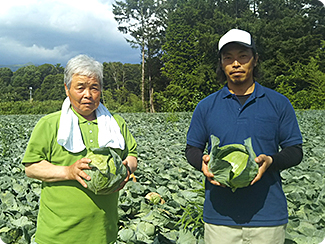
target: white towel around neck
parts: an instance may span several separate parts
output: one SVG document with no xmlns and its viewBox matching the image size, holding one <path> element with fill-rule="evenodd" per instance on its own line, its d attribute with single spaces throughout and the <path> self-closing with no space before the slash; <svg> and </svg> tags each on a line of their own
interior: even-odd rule
<svg viewBox="0 0 325 244">
<path fill-rule="evenodd" d="M 86 148 L 84 144 L 78 122 L 78 117 L 72 110 L 70 106 L 70 100 L 68 96 L 64 102 L 62 106 L 60 121 L 58 132 L 57 139 L 58 144 L 62 146 L 67 150 L 73 153 L 80 152 Z M 98 126 L 98 141 L 99 147 L 107 147 L 118 148 L 124 150 L 125 146 L 125 142 L 120 130 L 119 126 L 114 118 L 104 105 L 101 102 L 96 110 L 96 114 Z"/>
</svg>

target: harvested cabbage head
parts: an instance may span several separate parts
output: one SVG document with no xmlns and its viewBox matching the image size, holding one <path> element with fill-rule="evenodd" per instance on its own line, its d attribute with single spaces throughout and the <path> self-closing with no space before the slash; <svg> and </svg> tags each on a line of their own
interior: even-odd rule
<svg viewBox="0 0 325 244">
<path fill-rule="evenodd" d="M 106 195 L 111 193 L 118 189 L 120 184 L 127 176 L 127 168 L 123 165 L 122 160 L 116 152 L 110 148 L 98 148 L 96 149 L 89 149 L 87 155 L 84 157 L 91 159 L 91 163 L 89 164 L 92 168 L 91 170 L 87 169 L 83 171 L 91 177 L 91 181 L 85 181 L 88 187 L 88 189 L 99 195 Z"/>
<path fill-rule="evenodd" d="M 214 179 L 219 182 L 231 188 L 234 193 L 237 188 L 240 188 L 248 186 L 258 173 L 258 164 L 254 161 L 256 155 L 252 147 L 251 138 L 247 138 L 244 142 L 244 145 L 238 144 L 231 144 L 220 147 L 219 146 L 220 141 L 218 137 L 211 135 L 211 145 L 210 160 L 208 164 L 209 171 L 214 174 Z"/>
</svg>

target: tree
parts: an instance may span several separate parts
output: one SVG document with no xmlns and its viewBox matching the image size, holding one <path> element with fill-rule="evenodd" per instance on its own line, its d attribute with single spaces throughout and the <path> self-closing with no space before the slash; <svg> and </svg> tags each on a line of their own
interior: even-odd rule
<svg viewBox="0 0 325 244">
<path fill-rule="evenodd" d="M 62 74 L 50 74 L 45 77 L 43 82 L 42 83 L 40 88 L 35 91 L 34 99 L 37 100 L 41 101 L 52 100 L 64 100 L 66 96 L 65 90 L 64 87 L 64 83 L 63 78 L 64 80 L 64 75 Z"/>
<path fill-rule="evenodd" d="M 215 1 L 198 0 L 200 1 L 191 0 L 182 4 L 169 15 L 168 27 L 166 31 L 166 42 L 163 46 L 163 58 L 164 64 L 163 73 L 170 79 L 170 83 L 164 92 L 160 93 L 159 97 L 167 103 L 164 107 L 170 111 L 189 111 L 193 110 L 198 102 L 205 97 L 218 89 L 219 85 L 216 81 L 216 76 L 215 72 L 217 64 L 217 45 L 220 35 L 231 26 L 226 23 L 232 21 L 226 17 L 220 11 L 216 10 Z M 219 28 L 222 21 L 220 18 L 225 18 L 224 26 Z"/>
<path fill-rule="evenodd" d="M 141 68 L 140 64 L 134 64 L 126 63 L 123 65 L 123 69 L 125 74 L 125 84 L 124 84 L 127 90 L 131 91 L 131 92 L 140 97 L 141 95 L 141 88 L 139 82 L 139 81 L 141 78 Z"/>
<path fill-rule="evenodd" d="M 33 91 L 34 91 L 40 87 L 42 82 L 42 78 L 41 73 L 37 71 L 37 67 L 33 65 L 31 65 L 24 67 L 20 68 L 15 72 L 14 73 L 11 79 L 11 85 L 9 89 L 8 87 L 9 92 L 13 94 L 16 94 L 14 99 L 17 100 L 29 100 L 30 96 L 30 88 L 31 86 Z"/>
<path fill-rule="evenodd" d="M 291 1 L 277 0 L 265 0 L 257 2 L 257 13 L 258 21 L 255 26 L 254 36 L 256 37 L 258 50 L 262 66 L 263 76 L 263 84 L 271 88 L 275 88 L 275 82 L 276 77 L 285 74 L 290 68 L 293 63 L 299 62 L 302 64 L 307 64 L 311 57 L 315 57 L 315 51 L 319 48 L 320 40 L 324 39 L 325 35 L 324 27 L 317 22 L 324 23 L 324 13 L 317 5 L 319 1 L 303 0 L 295 0 Z M 297 89 L 304 89 L 306 84 L 296 82 Z"/>
<path fill-rule="evenodd" d="M 13 72 L 8 68 L 0 68 L 0 79 L 2 80 L 3 84 L 8 85 L 10 84 L 11 77 L 13 76 Z"/>
<path fill-rule="evenodd" d="M 9 84 L 10 86 L 11 77 L 13 76 L 13 72 L 8 68 L 0 68 L 0 89 L 2 93 L 2 97 L 3 95 L 3 94 L 7 93 L 8 89 Z"/>
<path fill-rule="evenodd" d="M 120 62 L 111 62 L 107 63 L 105 62 L 103 63 L 104 69 L 104 88 L 114 89 L 119 90 L 120 88 L 120 86 L 124 86 L 124 79 L 123 64 Z"/>
<path fill-rule="evenodd" d="M 294 63 L 298 62 L 306 66 L 319 50 L 321 41 L 325 39 L 325 8 L 319 1 L 311 0 L 265 0 L 261 1 L 251 0 L 219 0 L 215 1 L 203 0 L 188 0 L 186 1 L 179 1 L 176 9 L 168 17 L 168 26 L 166 30 L 166 41 L 163 47 L 164 74 L 170 79 L 170 83 L 166 90 L 159 93 L 160 106 L 167 109 L 186 110 L 192 110 L 196 102 L 220 87 L 214 83 L 215 77 L 214 71 L 218 62 L 217 57 L 217 45 L 219 38 L 231 28 L 237 28 L 246 30 L 252 33 L 257 46 L 260 62 L 259 67 L 263 76 L 257 80 L 264 85 L 274 89 L 279 85 L 277 77 L 286 75 Z M 283 87 L 290 88 L 294 93 L 303 90 L 311 85 L 305 79 L 299 79 L 289 84 L 285 83 Z M 325 64 L 325 59 L 318 59 L 318 64 Z M 324 69 L 325 65 L 320 65 L 320 69 Z"/>
<path fill-rule="evenodd" d="M 165 10 L 160 6 L 164 6 L 164 1 L 152 0 L 126 0 L 125 2 L 121 1 L 116 1 L 113 5 L 113 11 L 115 18 L 119 25 L 118 30 L 125 34 L 129 34 L 134 40 L 126 39 L 131 45 L 133 47 L 140 47 L 142 59 L 142 63 L 141 94 L 143 106 L 145 109 L 145 65 L 146 55 L 148 55 L 147 61 L 149 66 L 148 73 L 150 70 L 150 61 L 155 52 L 154 49 L 158 50 L 157 45 L 162 38 L 164 31 L 164 21 L 158 17 L 164 15 L 159 12 Z M 150 111 L 154 111 L 152 99 L 150 99 Z M 150 97 L 152 98 L 153 93 L 150 88 Z M 149 73 L 149 81 L 152 81 L 151 78 L 151 74 Z M 152 87 L 151 82 L 150 85 Z"/>
<path fill-rule="evenodd" d="M 54 66 L 50 64 L 44 64 L 39 66 L 30 65 L 25 67 L 20 68 L 14 72 L 11 78 L 10 85 L 7 90 L 9 94 L 8 97 L 14 100 L 29 100 L 30 96 L 30 88 L 33 92 L 35 94 L 34 99 L 45 100 L 49 99 L 54 100 L 59 96 L 54 93 L 60 91 L 59 85 L 52 90 L 53 86 L 58 85 L 56 81 L 51 78 L 59 74 L 63 77 L 63 72 L 63 68 L 58 64 Z M 46 77 L 50 76 L 49 79 L 52 79 L 47 85 Z M 60 84 L 64 92 L 63 85 L 63 78 L 62 78 Z M 44 88 L 44 87 L 51 86 L 50 90 L 44 89 Z M 43 85 L 44 81 L 46 81 L 46 83 Z M 43 90 L 41 88 L 43 86 Z M 65 94 L 63 91 L 63 95 Z M 50 83 L 53 82 L 53 84 Z"/>
<path fill-rule="evenodd" d="M 104 89 L 109 89 L 113 91 L 119 90 L 120 88 L 124 87 L 131 92 L 137 95 L 141 94 L 138 80 L 139 81 L 141 77 L 140 64 L 123 64 L 119 62 L 108 62 L 110 63 L 103 62 L 104 78 L 103 80 L 104 84 Z"/>
</svg>

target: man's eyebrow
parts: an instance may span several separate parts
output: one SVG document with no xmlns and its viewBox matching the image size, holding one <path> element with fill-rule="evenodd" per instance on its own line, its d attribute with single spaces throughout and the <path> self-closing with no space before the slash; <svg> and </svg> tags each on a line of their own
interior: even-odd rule
<svg viewBox="0 0 325 244">
<path fill-rule="evenodd" d="M 232 54 L 228 51 L 226 51 L 222 53 L 223 56 L 227 55 L 231 55 Z"/>
</svg>

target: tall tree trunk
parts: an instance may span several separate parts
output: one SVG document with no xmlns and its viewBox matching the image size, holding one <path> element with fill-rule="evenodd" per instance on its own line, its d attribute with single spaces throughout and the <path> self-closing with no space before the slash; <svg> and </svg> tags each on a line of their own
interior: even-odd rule
<svg viewBox="0 0 325 244">
<path fill-rule="evenodd" d="M 155 113 L 154 103 L 153 102 L 153 97 L 154 89 L 155 88 L 151 87 L 150 92 L 150 111 L 151 113 Z"/>
<path fill-rule="evenodd" d="M 149 93 L 150 109 L 150 113 L 155 113 L 154 105 L 153 100 L 153 94 L 154 90 L 152 80 L 151 72 L 150 68 L 148 68 L 149 78 L 148 76 L 149 89 Z"/>
<path fill-rule="evenodd" d="M 147 109 L 145 102 L 145 45 L 143 41 L 142 48 L 142 84 L 141 88 L 142 96 L 142 105 L 145 110 L 146 108 L 146 112 L 148 112 Z"/>
</svg>

